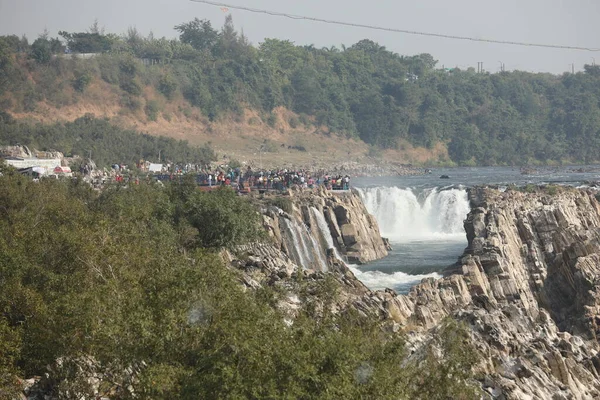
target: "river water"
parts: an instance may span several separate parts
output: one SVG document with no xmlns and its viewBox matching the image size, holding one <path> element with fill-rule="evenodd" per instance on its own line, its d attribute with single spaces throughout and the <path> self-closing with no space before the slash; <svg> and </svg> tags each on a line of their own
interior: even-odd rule
<svg viewBox="0 0 600 400">
<path fill-rule="evenodd" d="M 391 288 L 400 293 L 405 293 L 415 284 L 425 277 L 438 278 L 441 271 L 458 260 L 467 244 L 463 223 L 469 210 L 466 188 L 475 185 L 497 185 L 501 188 L 514 184 L 521 186 L 528 184 L 553 184 L 577 186 L 585 186 L 589 182 L 600 180 L 600 166 L 576 166 L 572 167 L 544 167 L 527 170 L 525 175 L 519 168 L 503 167 L 475 167 L 434 169 L 431 174 L 419 176 L 402 176 L 353 179 L 352 185 L 358 189 L 369 212 L 376 217 L 383 237 L 389 238 L 393 249 L 386 258 L 360 266 L 350 266 L 357 277 L 372 290 Z M 439 179 L 444 174 L 450 179 Z"/>
</svg>

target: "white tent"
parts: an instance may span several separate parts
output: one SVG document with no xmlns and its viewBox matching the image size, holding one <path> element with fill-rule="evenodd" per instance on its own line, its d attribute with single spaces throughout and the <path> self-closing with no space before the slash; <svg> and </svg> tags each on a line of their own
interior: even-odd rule
<svg viewBox="0 0 600 400">
<path fill-rule="evenodd" d="M 163 167 L 163 165 L 161 164 L 157 164 L 151 163 L 148 168 L 149 172 L 161 172 Z"/>
</svg>

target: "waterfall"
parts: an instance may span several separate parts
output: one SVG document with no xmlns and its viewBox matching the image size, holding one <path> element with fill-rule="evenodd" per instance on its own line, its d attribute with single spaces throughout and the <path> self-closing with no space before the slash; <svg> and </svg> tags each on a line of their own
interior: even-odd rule
<svg viewBox="0 0 600 400">
<path fill-rule="evenodd" d="M 307 233 L 311 241 L 311 243 L 315 253 L 316 253 L 318 262 L 321 268 L 320 270 L 323 271 L 327 271 L 328 269 L 328 265 L 320 245 L 319 244 L 315 238 L 307 228 Z"/>
<path fill-rule="evenodd" d="M 295 226 L 293 226 L 297 224 L 288 219 L 283 218 L 284 225 L 289 234 L 284 237 L 291 237 L 293 243 L 289 243 L 288 248 L 291 254 L 289 254 L 290 258 L 294 259 L 295 262 L 304 268 L 308 268 L 310 263 L 307 258 L 306 249 L 302 247 L 302 242 L 298 238 L 298 232 Z"/>
<path fill-rule="evenodd" d="M 335 245 L 328 225 L 322 213 L 315 207 L 311 207 L 310 209 L 313 216 L 317 223 L 317 226 L 321 237 L 327 247 L 327 249 L 332 248 L 337 259 L 344 261 L 342 257 L 339 253 Z"/>
<path fill-rule="evenodd" d="M 435 240 L 439 239 L 452 240 L 464 240 L 464 235 L 463 221 L 469 211 L 469 204 L 466 190 L 458 188 L 444 189 L 435 188 L 418 192 L 409 188 L 386 187 L 358 189 L 369 213 L 375 216 L 379 224 L 382 236 L 387 237 L 394 242 L 404 242 L 414 240 Z"/>
<path fill-rule="evenodd" d="M 311 233 L 304 224 L 300 224 L 292 219 L 282 218 L 286 230 L 289 234 L 284 236 L 291 239 L 287 246 L 291 254 L 288 254 L 296 263 L 306 269 L 310 268 L 322 271 L 326 271 L 328 269 L 326 260 L 318 243 Z"/>
<path fill-rule="evenodd" d="M 371 289 L 376 290 L 389 287 L 401 293 L 405 293 L 423 278 L 440 278 L 439 272 L 454 261 L 457 256 L 461 254 L 465 239 L 463 221 L 469 211 L 469 204 L 466 190 L 459 188 L 430 189 L 419 191 L 394 187 L 379 187 L 358 190 L 368 211 L 377 218 L 382 235 L 387 237 L 394 243 L 393 250 L 388 257 L 362 266 L 347 265 L 357 278 Z M 284 237 L 291 258 L 304 268 L 324 271 L 328 270 L 325 254 L 327 249 L 332 248 L 336 257 L 343 262 L 344 258 L 339 253 L 324 215 L 317 207 L 309 207 L 310 224 L 306 225 L 294 219 L 282 219 L 282 229 L 286 230 Z"/>
</svg>

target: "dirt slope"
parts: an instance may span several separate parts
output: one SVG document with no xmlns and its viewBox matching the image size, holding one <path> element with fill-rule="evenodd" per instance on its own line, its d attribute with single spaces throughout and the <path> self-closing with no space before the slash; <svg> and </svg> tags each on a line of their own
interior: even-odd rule
<svg viewBox="0 0 600 400">
<path fill-rule="evenodd" d="M 374 150 L 362 141 L 328 133 L 326 128 L 297 123 L 299 117 L 292 112 L 281 107 L 273 110 L 276 120 L 269 125 L 265 122 L 266 118 L 251 110 L 245 110 L 242 115 L 230 115 L 211 122 L 196 109 L 192 107 L 181 97 L 168 101 L 150 87 L 146 87 L 137 110 L 123 107 L 121 95 L 112 86 L 96 80 L 83 94 L 69 93 L 73 100 L 60 107 L 44 102 L 38 102 L 32 111 L 10 110 L 16 118 L 43 122 L 70 121 L 89 113 L 99 117 L 105 117 L 120 126 L 137 130 L 149 134 L 166 136 L 187 141 L 194 145 L 210 144 L 217 152 L 220 159 L 234 159 L 257 166 L 306 166 L 330 168 L 351 163 L 388 165 L 393 164 L 435 165 L 448 163 L 447 149 L 441 144 L 432 149 L 414 148 L 406 142 L 399 143 L 399 150 Z M 150 120 L 145 112 L 145 105 L 152 100 L 160 110 L 155 121 Z"/>
</svg>

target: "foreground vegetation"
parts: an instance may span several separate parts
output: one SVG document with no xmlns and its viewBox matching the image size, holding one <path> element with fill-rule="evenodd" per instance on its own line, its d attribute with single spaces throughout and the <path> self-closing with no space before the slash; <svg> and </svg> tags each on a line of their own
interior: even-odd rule
<svg viewBox="0 0 600 400">
<path fill-rule="evenodd" d="M 42 376 L 42 391 L 58 398 L 93 398 L 95 388 L 112 399 L 141 398 L 163 399 L 236 398 L 286 398 L 295 399 L 384 398 L 474 399 L 474 388 L 467 383 L 476 358 L 466 343 L 465 331 L 450 320 L 436 344 L 444 358 L 440 360 L 434 351 L 424 354 L 419 363 L 403 362 L 406 356 L 401 335 L 383 333 L 376 322 L 351 312 L 338 315 L 316 312 L 314 307 L 304 306 L 291 326 L 284 322 L 284 316 L 274 307 L 280 294 L 273 290 L 243 291 L 236 273 L 223 266 L 218 250 L 251 240 L 263 240 L 257 212 L 250 203 L 226 189 L 208 193 L 196 191 L 193 182 L 184 181 L 166 188 L 150 185 L 112 187 L 99 194 L 83 183 L 48 180 L 33 182 L 2 167 L 0 199 L 0 398 L 8 398 L 19 389 L 15 376 Z M 335 301 L 336 288 L 326 279 L 309 292 L 327 301 Z"/>
<path fill-rule="evenodd" d="M 369 40 L 363 40 L 349 47 L 316 49 L 312 46 L 298 46 L 286 40 L 267 39 L 256 47 L 234 28 L 230 16 L 218 31 L 206 20 L 195 20 L 178 25 L 179 39 L 144 37 L 134 29 L 122 36 L 104 33 L 96 24 L 87 32 L 60 32 L 61 39 L 43 35 L 30 45 L 26 39 L 10 36 L 0 37 L 0 107 L 18 112 L 33 111 L 41 101 L 59 107 L 76 103 L 94 82 L 105 82 L 118 97 L 123 113 L 144 113 L 149 120 L 172 118 L 163 105 L 175 99 L 183 99 L 182 113 L 190 115 L 195 107 L 210 121 L 232 114 L 242 119 L 245 107 L 258 111 L 266 123 L 273 125 L 277 121 L 273 109 L 281 105 L 297 113 L 287 122 L 292 127 L 315 125 L 328 127 L 329 132 L 360 138 L 367 143 L 381 147 L 395 147 L 406 141 L 419 146 L 431 147 L 440 142 L 446 143 L 451 158 L 455 163 L 484 165 L 599 161 L 600 148 L 600 66 L 586 65 L 585 72 L 560 76 L 522 72 L 477 73 L 472 69 L 436 69 L 436 60 L 430 55 L 400 56 Z M 98 54 L 92 60 L 72 59 L 64 54 L 65 46 L 74 52 Z M 159 99 L 148 95 L 148 87 L 159 93 Z"/>
</svg>

